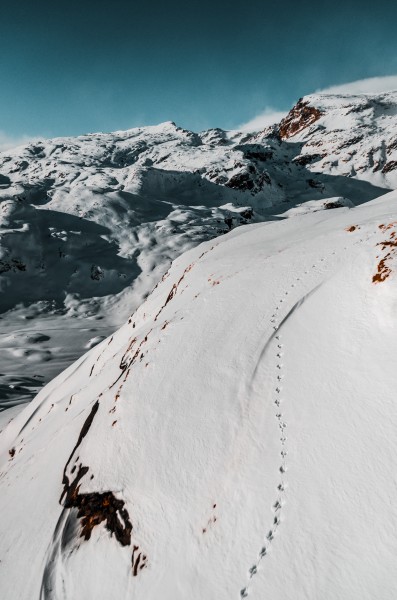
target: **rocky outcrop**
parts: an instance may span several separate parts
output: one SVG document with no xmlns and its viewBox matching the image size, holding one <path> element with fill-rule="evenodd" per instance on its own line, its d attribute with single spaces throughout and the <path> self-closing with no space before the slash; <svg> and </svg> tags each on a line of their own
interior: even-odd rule
<svg viewBox="0 0 397 600">
<path fill-rule="evenodd" d="M 394 161 L 390 161 L 385 164 L 382 170 L 382 173 L 387 173 L 396 169 L 397 169 L 397 162 L 395 159 Z"/>
<path fill-rule="evenodd" d="M 281 120 L 278 129 L 279 135 L 281 139 L 289 139 L 314 123 L 321 117 L 322 113 L 320 110 L 315 107 L 309 105 L 309 102 L 305 101 L 301 98 L 295 106 L 291 110 L 285 118 Z"/>
</svg>

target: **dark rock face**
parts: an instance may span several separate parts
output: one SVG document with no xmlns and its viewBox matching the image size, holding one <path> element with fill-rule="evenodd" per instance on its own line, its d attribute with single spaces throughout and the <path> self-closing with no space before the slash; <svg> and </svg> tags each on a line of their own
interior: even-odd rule
<svg viewBox="0 0 397 600">
<path fill-rule="evenodd" d="M 225 185 L 233 189 L 244 190 L 253 190 L 254 186 L 254 182 L 251 177 L 249 173 L 245 172 L 241 172 L 233 176 Z"/>
<path fill-rule="evenodd" d="M 291 110 L 285 118 L 281 120 L 278 130 L 281 139 L 289 139 L 318 120 L 322 114 L 320 110 L 314 107 L 310 106 L 308 102 L 300 99 L 296 105 Z"/>
<path fill-rule="evenodd" d="M 397 161 L 388 161 L 384 166 L 382 170 L 382 173 L 385 173 L 390 172 L 396 169 L 397 169 Z"/>
<path fill-rule="evenodd" d="M 14 273 L 18 271 L 26 271 L 26 265 L 18 258 L 12 258 L 11 260 L 7 261 L 0 260 L 0 273 L 2 273 L 10 271 L 14 272 Z"/>
<path fill-rule="evenodd" d="M 248 220 L 252 219 L 253 215 L 253 209 L 250 207 L 240 212 L 241 217 L 244 219 Z"/>
<path fill-rule="evenodd" d="M 326 155 L 327 154 L 302 154 L 294 159 L 293 161 L 294 163 L 304 167 L 318 161 L 323 159 Z"/>
<path fill-rule="evenodd" d="M 235 147 L 235 150 L 240 150 L 243 154 L 244 158 L 251 160 L 262 162 L 268 161 L 272 159 L 274 154 L 273 151 L 265 147 L 260 144 L 240 144 Z"/>
</svg>

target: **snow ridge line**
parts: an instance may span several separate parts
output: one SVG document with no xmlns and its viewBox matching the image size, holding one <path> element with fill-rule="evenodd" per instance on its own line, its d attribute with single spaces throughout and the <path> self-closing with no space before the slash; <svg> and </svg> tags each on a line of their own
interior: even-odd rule
<svg viewBox="0 0 397 600">
<path fill-rule="evenodd" d="M 289 317 L 304 301 L 308 297 L 321 286 L 321 283 L 317 285 L 302 298 L 288 311 L 284 317 L 281 317 L 280 311 L 285 298 L 281 297 L 276 306 L 270 320 L 273 332 L 266 346 L 268 347 L 273 341 L 276 343 L 275 353 L 276 365 L 276 382 L 273 393 L 275 409 L 275 417 L 278 423 L 280 438 L 280 453 L 281 459 L 279 468 L 280 478 L 277 487 L 277 495 L 275 501 L 272 505 L 272 510 L 274 514 L 273 522 L 265 537 L 265 539 L 259 552 L 257 560 L 251 566 L 248 571 L 248 582 L 245 587 L 240 590 L 240 598 L 247 598 L 250 592 L 250 585 L 253 577 L 257 574 L 260 563 L 267 554 L 273 541 L 281 522 L 282 509 L 285 503 L 286 489 L 287 485 L 285 477 L 287 470 L 287 462 L 286 458 L 288 454 L 286 444 L 287 440 L 286 433 L 287 423 L 283 415 L 281 406 L 284 401 L 281 383 L 284 375 L 283 370 L 282 356 L 284 355 L 284 346 L 281 334 L 280 329 Z M 352 246 L 359 245 L 365 241 L 367 242 L 378 231 L 374 231 L 354 242 Z M 336 255 L 336 251 L 332 251 L 328 256 L 320 258 L 320 263 Z M 301 282 L 305 277 L 296 277 L 296 282 Z M 315 269 L 319 266 L 315 262 L 311 267 Z M 305 276 L 309 274 L 309 270 L 307 268 L 304 272 Z M 343 251 L 349 250 L 349 246 L 344 246 Z M 290 287 L 293 288 L 297 285 L 293 282 Z M 288 296 L 289 292 L 285 291 L 284 295 Z"/>
</svg>

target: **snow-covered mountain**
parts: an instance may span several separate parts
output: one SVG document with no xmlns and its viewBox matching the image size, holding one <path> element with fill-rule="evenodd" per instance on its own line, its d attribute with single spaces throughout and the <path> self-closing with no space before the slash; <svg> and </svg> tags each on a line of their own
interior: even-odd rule
<svg viewBox="0 0 397 600">
<path fill-rule="evenodd" d="M 154 291 L 116 333 L 96 346 L 45 387 L 21 413 L 12 408 L 2 413 L 3 429 L 0 438 L 0 586 L 2 600 L 123 600 L 216 600 L 251 599 L 394 600 L 397 592 L 395 561 L 397 547 L 395 490 L 397 405 L 395 401 L 397 337 L 396 333 L 397 191 L 352 208 L 310 212 L 285 219 L 246 226 L 198 246 L 175 260 Z"/>
<path fill-rule="evenodd" d="M 217 129 L 196 134 L 170 123 L 127 131 L 37 142 L 0 155 L 1 384 L 0 441 L 0 588 L 2 600 L 124 600 L 228 600 L 242 598 L 285 600 L 395 600 L 397 587 L 394 565 L 397 547 L 394 473 L 397 415 L 394 402 L 396 341 L 397 195 L 397 182 L 397 95 L 376 96 L 310 96 L 300 100 L 280 124 L 251 135 Z M 19 406 L 56 375 L 23 410 Z"/>
<path fill-rule="evenodd" d="M 241 224 L 264 221 L 320 209 L 359 204 L 397 187 L 397 93 L 378 96 L 310 96 L 301 100 L 281 123 L 258 134 L 251 135 L 214 129 L 199 134 L 184 130 L 172 123 L 109 134 L 95 134 L 36 142 L 0 155 L 0 264 L 1 290 L 0 307 L 3 319 L 0 407 L 30 399 L 41 386 L 120 325 L 132 309 L 138 307 L 177 256 L 201 242 L 215 237 Z"/>
<path fill-rule="evenodd" d="M 171 123 L 108 134 L 95 134 L 37 142 L 0 154 L 0 268 L 3 359 L 1 363 L 0 406 L 7 406 L 30 399 L 39 388 L 121 324 L 130 311 L 138 307 L 177 256 L 201 242 L 215 237 L 241 224 L 272 220 L 326 208 L 357 205 L 397 187 L 397 92 L 378 96 L 310 96 L 302 99 L 279 125 L 253 135 L 214 129 L 199 134 L 184 130 Z"/>
</svg>

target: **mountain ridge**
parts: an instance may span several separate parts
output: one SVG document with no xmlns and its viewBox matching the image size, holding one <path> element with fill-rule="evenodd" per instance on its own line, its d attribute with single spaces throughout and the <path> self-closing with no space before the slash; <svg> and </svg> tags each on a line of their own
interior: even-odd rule
<svg viewBox="0 0 397 600">
<path fill-rule="evenodd" d="M 281 123 L 258 133 L 227 132 L 217 128 L 197 133 L 180 128 L 172 122 L 129 130 L 39 141 L 0 154 L 0 267 L 3 293 L 0 306 L 6 333 L 1 344 L 5 351 L 4 374 L 0 384 L 1 407 L 30 399 L 44 380 L 48 381 L 89 347 L 108 335 L 124 321 L 130 310 L 141 303 L 177 256 L 200 242 L 213 238 L 239 225 L 283 218 L 325 208 L 352 207 L 397 187 L 397 146 L 396 93 L 377 96 L 308 96 L 300 100 Z M 301 112 L 309 109 L 321 115 L 313 122 L 303 123 Z M 298 124 L 293 136 L 283 139 L 279 129 L 290 126 L 297 119 Z M 73 327 L 73 336 L 66 333 Z"/>
</svg>

